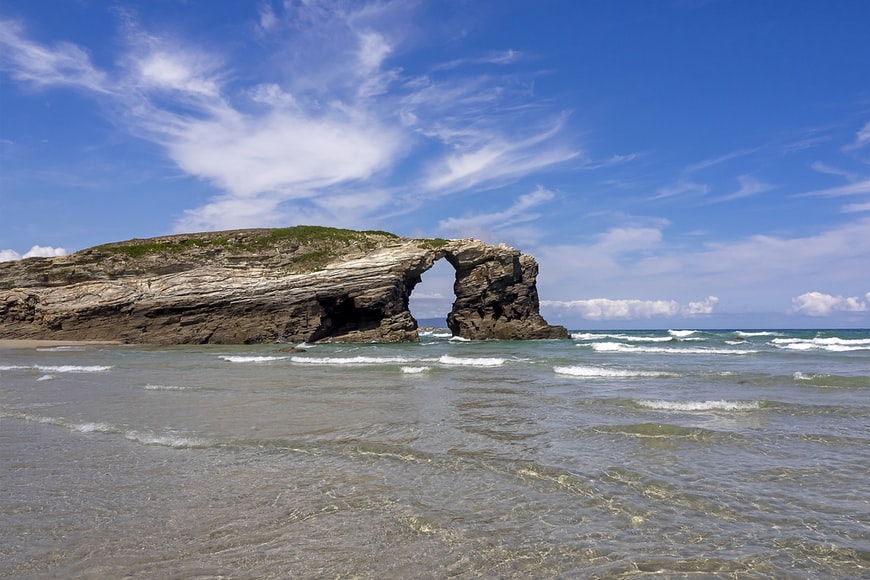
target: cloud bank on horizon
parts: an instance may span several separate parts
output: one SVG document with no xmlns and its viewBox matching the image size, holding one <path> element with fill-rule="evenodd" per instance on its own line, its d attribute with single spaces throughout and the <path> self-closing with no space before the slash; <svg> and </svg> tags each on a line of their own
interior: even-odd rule
<svg viewBox="0 0 870 580">
<path fill-rule="evenodd" d="M 825 6 L 812 2 L 739 6 L 726 2 L 674 2 L 653 6 L 635 2 L 505 5 L 501 3 L 263 0 L 257 3 L 187 1 L 131 2 L 118 6 L 12 0 L 0 7 L 0 171 L 0 249 L 0 261 L 55 254 L 108 241 L 186 231 L 313 224 L 388 230 L 404 235 L 478 238 L 515 245 L 539 258 L 542 310 L 551 321 L 577 327 L 609 324 L 739 326 L 870 326 L 870 79 L 857 73 L 870 59 L 862 23 L 870 21 L 870 4 L 847 3 Z M 449 310 L 450 273 L 431 273 L 433 288 L 418 296 L 435 310 Z"/>
</svg>

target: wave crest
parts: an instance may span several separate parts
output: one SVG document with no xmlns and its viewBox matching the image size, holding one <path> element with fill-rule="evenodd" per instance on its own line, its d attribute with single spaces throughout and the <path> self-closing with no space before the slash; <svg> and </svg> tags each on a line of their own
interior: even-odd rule
<svg viewBox="0 0 870 580">
<path fill-rule="evenodd" d="M 577 365 L 572 366 L 558 366 L 553 368 L 554 372 L 559 374 L 585 378 L 620 378 L 643 377 L 671 377 L 678 376 L 672 373 L 653 371 L 644 371 L 624 369 L 617 369 Z"/>
<path fill-rule="evenodd" d="M 691 401 L 638 400 L 638 405 L 651 409 L 657 410 L 676 411 L 743 411 L 756 410 L 760 409 L 761 405 L 760 401 L 729 401 L 721 400 Z"/>
</svg>

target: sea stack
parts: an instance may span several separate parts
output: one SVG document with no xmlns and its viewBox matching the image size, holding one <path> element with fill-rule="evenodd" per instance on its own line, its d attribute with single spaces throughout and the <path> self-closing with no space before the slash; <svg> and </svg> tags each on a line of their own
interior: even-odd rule
<svg viewBox="0 0 870 580">
<path fill-rule="evenodd" d="M 455 300 L 447 322 L 454 335 L 469 339 L 547 339 L 568 337 L 565 327 L 549 325 L 540 314 L 536 280 L 538 266 L 534 258 L 504 245 L 495 246 L 471 239 L 402 238 L 386 232 L 345 230 L 308 225 L 279 229 L 253 229 L 177 235 L 112 243 L 53 258 L 36 258 L 0 263 L 0 339 L 113 340 L 141 344 L 224 344 L 332 341 L 355 342 L 401 342 L 418 340 L 417 325 L 408 308 L 410 293 L 437 260 L 444 258 L 456 269 Z"/>
</svg>

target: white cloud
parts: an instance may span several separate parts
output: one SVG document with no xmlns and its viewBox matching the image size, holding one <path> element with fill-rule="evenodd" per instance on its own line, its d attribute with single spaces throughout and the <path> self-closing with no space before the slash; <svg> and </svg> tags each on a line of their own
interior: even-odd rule
<svg viewBox="0 0 870 580">
<path fill-rule="evenodd" d="M 259 8 L 259 26 L 262 32 L 266 33 L 278 27 L 279 21 L 270 2 L 268 1 L 261 2 Z"/>
<path fill-rule="evenodd" d="M 711 314 L 718 300 L 716 296 L 711 296 L 700 302 L 692 302 L 686 305 L 681 305 L 675 300 L 652 300 L 596 298 L 592 299 L 565 301 L 558 301 L 546 300 L 540 302 L 543 307 L 555 309 L 575 314 L 587 320 L 642 319 L 657 317 L 674 317 L 678 316 L 689 317 Z"/>
<path fill-rule="evenodd" d="M 121 11 L 125 51 L 118 56 L 115 75 L 98 70 L 83 49 L 69 43 L 46 47 L 27 38 L 20 24 L 0 20 L 0 62 L 17 80 L 42 86 L 71 85 L 111 96 L 106 112 L 138 136 L 159 144 L 182 171 L 214 185 L 220 191 L 202 206 L 186 210 L 175 229 L 191 227 L 202 230 L 272 224 L 279 218 L 296 224 L 306 217 L 329 222 L 377 219 L 390 212 L 406 211 L 419 198 L 497 186 L 580 157 L 578 148 L 558 142 L 568 115 L 530 106 L 532 93 L 510 73 L 463 75 L 462 67 L 473 62 L 508 66 L 522 55 L 512 51 L 492 53 L 455 65 L 448 78 L 404 77 L 400 69 L 386 69 L 386 62 L 409 32 L 411 4 L 399 3 L 323 5 L 261 2 L 251 14 L 250 29 L 276 60 L 250 71 L 231 65 L 229 47 L 196 45 L 176 37 L 144 31 L 129 13 Z M 413 194 L 382 188 L 382 183 L 404 162 L 402 169 Z M 353 208 L 353 216 L 342 215 L 329 202 Z M 427 150 L 427 165 L 414 156 L 415 147 Z"/>
<path fill-rule="evenodd" d="M 793 311 L 798 313 L 816 317 L 823 316 L 828 316 L 836 312 L 864 312 L 868 310 L 868 304 L 857 297 L 851 297 L 835 296 L 816 291 L 805 293 L 792 299 Z M 870 293 L 867 293 L 866 298 L 870 302 Z"/>
<path fill-rule="evenodd" d="M 0 262 L 9 261 L 13 261 L 33 257 L 53 257 L 66 255 L 67 251 L 63 248 L 57 247 L 33 245 L 27 252 L 22 255 L 12 249 L 0 250 Z"/>
<path fill-rule="evenodd" d="M 806 192 L 799 194 L 801 196 L 814 196 L 835 197 L 870 193 L 870 178 L 865 180 L 842 186 Z"/>
<path fill-rule="evenodd" d="M 14 78 L 22 82 L 41 87 L 56 85 L 64 85 L 82 88 L 101 93 L 108 92 L 106 75 L 94 67 L 87 52 L 79 47 L 69 43 L 58 43 L 51 47 L 41 45 L 25 38 L 24 28 L 19 22 L 0 19 L 0 67 L 9 70 Z"/>
<path fill-rule="evenodd" d="M 382 35 L 372 31 L 367 31 L 359 35 L 360 48 L 358 56 L 359 62 L 364 68 L 370 71 L 378 69 L 384 60 L 391 52 L 392 48 Z"/>
<path fill-rule="evenodd" d="M 756 147 L 757 148 L 744 149 L 738 150 L 713 158 L 696 163 L 687 167 L 682 171 L 686 174 L 697 172 L 720 164 L 752 154 L 760 149 Z"/>
<path fill-rule="evenodd" d="M 207 97 L 217 97 L 219 93 L 219 83 L 209 73 L 210 66 L 197 57 L 186 52 L 166 52 L 157 50 L 144 55 L 136 61 L 137 71 L 137 79 L 141 87 L 151 90 L 165 90 L 174 91 Z"/>
<path fill-rule="evenodd" d="M 857 213 L 861 212 L 870 211 L 870 202 L 866 202 L 864 203 L 848 204 L 843 207 L 843 211 L 847 213 Z"/>
<path fill-rule="evenodd" d="M 660 199 L 672 197 L 684 194 L 700 194 L 704 195 L 709 193 L 710 189 L 709 185 L 681 179 L 671 185 L 665 186 L 658 188 L 658 194 L 652 199 Z"/>
<path fill-rule="evenodd" d="M 451 136 L 460 135 L 465 141 L 470 137 L 482 143 L 468 149 L 455 141 L 454 147 L 457 151 L 446 156 L 440 161 L 431 166 L 422 185 L 426 190 L 447 193 L 479 187 L 493 187 L 545 168 L 555 166 L 580 157 L 581 151 L 561 146 L 548 144 L 561 130 L 565 120 L 563 116 L 555 123 L 535 133 L 513 138 L 488 129 L 475 131 L 465 130 Z M 447 133 L 441 132 L 442 137 L 447 137 Z"/>
<path fill-rule="evenodd" d="M 682 307 L 681 311 L 684 316 L 708 315 L 713 313 L 714 308 L 719 301 L 718 297 L 714 296 L 710 296 L 706 299 L 699 302 L 689 302 L 686 306 Z"/>
<path fill-rule="evenodd" d="M 20 260 L 22 256 L 17 252 L 13 250 L 9 249 L 0 250 L 0 262 Z"/>
<path fill-rule="evenodd" d="M 226 115 L 209 119 L 178 120 L 179 125 L 169 137 L 173 141 L 168 145 L 171 156 L 185 172 L 213 182 L 222 189 L 241 198 L 249 198 L 265 192 L 283 192 L 287 199 L 312 196 L 314 190 L 349 181 L 366 179 L 390 165 L 400 152 L 401 137 L 389 127 L 337 111 L 318 117 L 295 114 L 290 112 L 276 112 L 263 117 L 243 115 L 228 111 Z"/>
<path fill-rule="evenodd" d="M 847 151 L 858 149 L 870 144 L 870 122 L 867 122 L 856 134 L 854 142 L 843 149 Z"/>
<path fill-rule="evenodd" d="M 742 198 L 747 197 L 768 191 L 774 188 L 774 185 L 764 183 L 749 175 L 739 175 L 738 180 L 740 187 L 738 190 L 730 194 L 718 198 L 711 201 L 718 202 L 729 201 Z"/>
<path fill-rule="evenodd" d="M 857 181 L 858 178 L 856 174 L 830 165 L 823 162 L 815 162 L 811 164 L 811 168 L 816 172 L 842 177 L 849 181 Z"/>
<path fill-rule="evenodd" d="M 493 228 L 497 229 L 516 224 L 533 220 L 539 218 L 538 214 L 528 212 L 533 208 L 551 200 L 556 196 L 553 192 L 539 186 L 533 191 L 519 197 L 513 205 L 502 211 L 486 214 L 476 214 L 459 218 L 453 217 L 440 221 L 438 226 L 440 230 L 457 233 L 461 236 L 472 235 L 477 235 L 480 230 L 486 228 Z"/>
<path fill-rule="evenodd" d="M 541 267 L 538 285 L 541 296 L 561 300 L 572 300 L 580 288 L 585 295 L 606 296 L 616 288 L 643 288 L 640 298 L 665 295 L 687 303 L 692 295 L 717 295 L 722 301 L 716 308 L 741 309 L 750 304 L 763 310 L 783 312 L 789 305 L 790 295 L 783 296 L 783 289 L 807 286 L 821 279 L 833 287 L 850 288 L 867 283 L 867 257 L 870 253 L 870 216 L 856 220 L 807 236 L 783 236 L 757 235 L 725 241 L 705 241 L 705 236 L 686 239 L 665 237 L 663 229 L 650 226 L 628 226 L 607 230 L 584 244 L 567 244 L 540 246 L 533 249 Z"/>
<path fill-rule="evenodd" d="M 620 253 L 649 250 L 653 246 L 659 244 L 663 238 L 662 229 L 655 227 L 614 227 L 597 236 L 597 241 L 595 245 L 595 249 L 609 255 Z"/>
</svg>

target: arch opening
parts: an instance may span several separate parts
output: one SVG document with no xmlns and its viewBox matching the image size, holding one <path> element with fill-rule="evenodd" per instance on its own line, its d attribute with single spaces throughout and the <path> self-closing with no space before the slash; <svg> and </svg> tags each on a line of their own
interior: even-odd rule
<svg viewBox="0 0 870 580">
<path fill-rule="evenodd" d="M 409 298 L 409 310 L 420 327 L 428 327 L 447 328 L 447 317 L 451 310 L 455 298 L 454 291 L 454 284 L 456 277 L 456 269 L 444 258 L 439 258 L 432 267 L 421 275 L 421 281 L 416 285 Z"/>
</svg>

